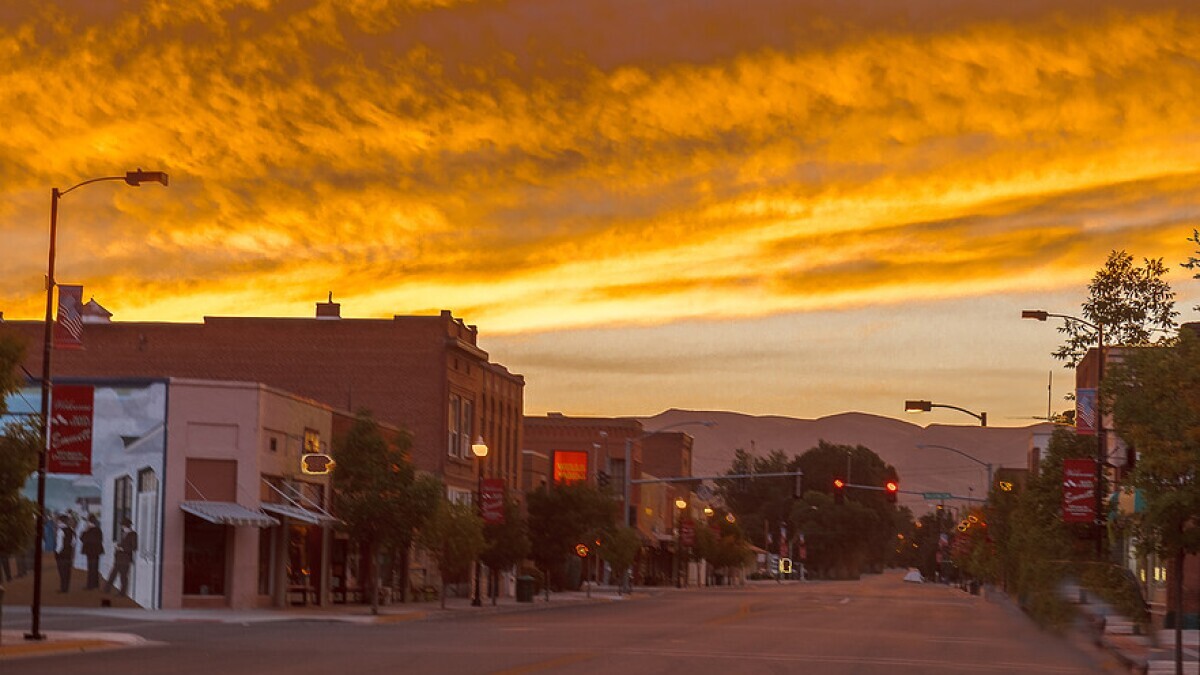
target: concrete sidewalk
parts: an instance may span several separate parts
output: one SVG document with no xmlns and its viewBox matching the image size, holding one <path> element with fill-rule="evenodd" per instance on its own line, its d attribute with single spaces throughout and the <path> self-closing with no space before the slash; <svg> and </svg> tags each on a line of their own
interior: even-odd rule
<svg viewBox="0 0 1200 675">
<path fill-rule="evenodd" d="M 1151 635 L 1139 634 L 1133 621 L 1119 614 L 1094 594 L 1073 584 L 1063 588 L 1063 596 L 1074 602 L 1084 620 L 1081 628 L 1095 644 L 1110 652 L 1133 672 L 1151 675 L 1171 673 L 1175 672 L 1174 630 L 1163 630 Z M 1183 671 L 1189 673 L 1196 672 L 1200 656 L 1197 643 L 1197 631 L 1185 629 L 1182 633 Z"/>
</svg>

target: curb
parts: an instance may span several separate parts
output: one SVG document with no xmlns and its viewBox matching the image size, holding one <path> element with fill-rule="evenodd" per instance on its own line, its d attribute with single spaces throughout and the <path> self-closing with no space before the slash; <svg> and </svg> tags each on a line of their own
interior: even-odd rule
<svg viewBox="0 0 1200 675">
<path fill-rule="evenodd" d="M 45 639 L 36 641 L 22 639 L 18 642 L 6 642 L 0 645 L 0 661 L 55 655 L 67 653 L 79 653 L 151 646 L 157 644 L 138 635 L 127 633 L 81 632 L 44 632 Z"/>
<path fill-rule="evenodd" d="M 1118 645 L 1103 635 L 1096 639 L 1096 644 L 1111 654 L 1132 671 L 1141 675 L 1145 675 L 1149 667 L 1149 663 L 1147 659 L 1138 657 L 1130 654 L 1125 651 Z"/>
</svg>

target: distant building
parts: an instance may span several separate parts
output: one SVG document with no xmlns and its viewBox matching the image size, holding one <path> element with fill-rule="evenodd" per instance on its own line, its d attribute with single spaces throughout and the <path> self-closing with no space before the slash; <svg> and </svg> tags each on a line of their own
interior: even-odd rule
<svg viewBox="0 0 1200 675">
<path fill-rule="evenodd" d="M 689 513 L 703 513 L 691 493 L 692 483 L 671 481 L 631 484 L 629 504 L 624 503 L 626 446 L 630 457 L 630 480 L 668 479 L 691 476 L 692 436 L 677 432 L 646 432 L 639 420 L 628 418 L 568 417 L 556 412 L 543 417 L 529 416 L 524 418 L 525 491 L 545 485 L 580 480 L 609 490 L 628 512 L 630 523 L 638 529 L 643 541 L 643 547 L 634 566 L 635 583 L 665 584 L 671 582 L 676 571 L 678 530 L 684 514 L 674 504 L 680 497 L 688 502 Z"/>
<path fill-rule="evenodd" d="M 607 483 L 607 488 L 623 503 L 623 488 L 625 481 L 625 458 L 626 440 L 630 443 L 631 479 L 641 477 L 643 450 L 642 440 L 643 432 L 641 422 L 632 418 L 568 417 L 559 413 L 551 413 L 544 417 L 528 416 L 523 418 L 524 429 L 523 436 L 527 474 L 531 480 L 538 475 L 535 462 L 541 457 L 547 458 L 547 482 L 551 484 L 565 482 L 584 481 L 592 485 Z M 637 490 L 631 490 L 630 504 L 622 507 L 636 509 L 639 499 Z"/>
<path fill-rule="evenodd" d="M 643 471 L 662 478 L 692 476 L 693 437 L 685 432 L 675 431 L 649 433 L 643 440 Z"/>
</svg>

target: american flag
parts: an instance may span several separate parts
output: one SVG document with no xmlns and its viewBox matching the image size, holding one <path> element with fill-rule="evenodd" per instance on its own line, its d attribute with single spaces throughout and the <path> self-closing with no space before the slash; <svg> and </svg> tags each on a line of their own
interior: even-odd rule
<svg viewBox="0 0 1200 675">
<path fill-rule="evenodd" d="M 83 287 L 79 285 L 59 285 L 59 299 L 57 319 L 54 329 L 54 348 L 59 349 L 83 349 L 82 337 L 83 327 L 81 312 Z"/>
<path fill-rule="evenodd" d="M 1076 433 L 1083 435 L 1094 435 L 1097 427 L 1096 398 L 1096 390 L 1092 388 L 1079 388 L 1076 393 L 1077 400 L 1076 421 Z"/>
</svg>

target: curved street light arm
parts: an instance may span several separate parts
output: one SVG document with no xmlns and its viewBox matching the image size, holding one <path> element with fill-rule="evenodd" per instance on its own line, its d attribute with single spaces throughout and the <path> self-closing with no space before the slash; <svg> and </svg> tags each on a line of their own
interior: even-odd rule
<svg viewBox="0 0 1200 675">
<path fill-rule="evenodd" d="M 1087 326 L 1098 331 L 1102 330 L 1100 326 L 1096 324 L 1076 316 L 1052 313 L 1047 313 L 1047 317 L 1060 318 L 1076 322 Z"/>
<path fill-rule="evenodd" d="M 126 176 L 110 176 L 91 179 L 81 182 L 66 189 L 60 190 L 55 190 L 60 197 L 76 189 L 89 184 L 106 181 L 126 181 Z"/>
<path fill-rule="evenodd" d="M 948 446 L 936 444 L 917 444 L 917 448 L 938 448 L 956 453 L 964 457 L 985 467 L 987 471 L 988 483 L 988 490 L 991 491 L 993 464 L 982 461 L 975 457 L 956 448 Z"/>
<path fill-rule="evenodd" d="M 953 447 L 935 444 L 918 444 L 915 446 L 922 449 L 927 448 L 938 448 L 956 453 L 987 468 L 990 464 Z"/>
<path fill-rule="evenodd" d="M 981 425 L 987 427 L 987 416 L 986 412 L 976 413 L 964 408 L 952 405 L 946 404 L 930 403 L 930 407 L 946 408 L 956 410 L 970 415 L 980 421 Z"/>
</svg>

